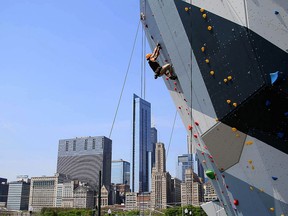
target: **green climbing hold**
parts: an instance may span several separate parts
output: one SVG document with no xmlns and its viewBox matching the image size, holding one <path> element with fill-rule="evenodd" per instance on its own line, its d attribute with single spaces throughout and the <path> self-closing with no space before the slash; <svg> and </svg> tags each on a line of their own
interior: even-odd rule
<svg viewBox="0 0 288 216">
<path fill-rule="evenodd" d="M 207 174 L 205 175 L 211 179 L 215 179 L 215 174 L 213 170 L 207 169 L 209 170 L 206 170 L 205 174 Z"/>
</svg>

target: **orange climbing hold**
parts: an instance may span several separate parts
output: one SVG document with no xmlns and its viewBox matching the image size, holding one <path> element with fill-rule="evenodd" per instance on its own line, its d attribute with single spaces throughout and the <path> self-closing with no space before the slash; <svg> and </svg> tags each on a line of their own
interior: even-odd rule
<svg viewBox="0 0 288 216">
<path fill-rule="evenodd" d="M 251 164 L 252 164 L 252 160 L 248 160 L 248 163 Z"/>
<path fill-rule="evenodd" d="M 203 47 L 205 46 L 201 47 L 201 51 L 204 52 L 205 52 L 205 47 Z"/>
<path fill-rule="evenodd" d="M 270 209 L 270 211 L 274 211 L 275 210 L 272 206 Z"/>
<path fill-rule="evenodd" d="M 185 7 L 185 11 L 188 12 L 189 10 L 189 8 L 187 7 Z"/>
<path fill-rule="evenodd" d="M 210 72 L 210 76 L 211 74 L 213 76 L 215 73 L 212 69 Z"/>
<path fill-rule="evenodd" d="M 191 130 L 194 128 L 190 125 L 188 125 L 188 130 L 192 131 Z"/>
<path fill-rule="evenodd" d="M 234 127 L 230 129 L 233 131 L 234 132 L 238 131 L 237 130 L 237 128 Z"/>
<path fill-rule="evenodd" d="M 212 30 L 212 26 L 208 26 L 207 28 L 209 32 L 210 31 Z"/>
<path fill-rule="evenodd" d="M 234 107 L 237 107 L 237 103 L 235 101 L 233 104 Z"/>
<path fill-rule="evenodd" d="M 248 145 L 252 145 L 253 143 L 253 141 L 246 141 L 245 144 Z"/>
<path fill-rule="evenodd" d="M 229 104 L 231 103 L 231 100 L 230 101 L 229 99 L 225 101 Z"/>
<path fill-rule="evenodd" d="M 200 12 L 202 13 L 206 10 L 204 8 L 200 8 Z"/>
<path fill-rule="evenodd" d="M 209 59 L 205 59 L 205 62 L 208 64 L 210 62 Z"/>
</svg>

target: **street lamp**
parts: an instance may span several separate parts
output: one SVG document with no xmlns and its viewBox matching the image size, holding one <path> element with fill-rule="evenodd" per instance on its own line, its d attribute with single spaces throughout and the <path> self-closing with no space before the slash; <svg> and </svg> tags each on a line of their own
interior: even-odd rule
<svg viewBox="0 0 288 216">
<path fill-rule="evenodd" d="M 188 213 L 188 211 L 187 207 L 184 211 L 185 215 L 189 214 Z"/>
<path fill-rule="evenodd" d="M 189 215 L 192 215 L 192 211 L 191 212 L 190 210 Z"/>
</svg>

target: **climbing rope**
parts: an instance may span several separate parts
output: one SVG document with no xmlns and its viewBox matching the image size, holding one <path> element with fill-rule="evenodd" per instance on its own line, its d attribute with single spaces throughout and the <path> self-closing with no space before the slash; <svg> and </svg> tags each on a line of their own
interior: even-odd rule
<svg viewBox="0 0 288 216">
<path fill-rule="evenodd" d="M 172 130 L 171 130 L 169 142 L 167 151 L 166 156 L 167 159 L 168 157 L 170 146 L 172 139 L 175 126 L 175 124 L 177 116 L 178 111 L 176 110 L 173 123 Z"/>
<path fill-rule="evenodd" d="M 111 128 L 109 136 L 109 140 L 111 137 L 114 126 L 115 122 L 118 112 L 122 97 L 126 82 L 128 74 L 130 68 L 131 62 L 133 55 L 135 47 L 136 42 L 137 40 L 140 23 L 140 19 L 137 27 L 137 29 L 136 34 L 134 40 L 132 49 L 130 57 L 127 68 L 124 80 L 121 91 L 117 106 L 114 117 Z"/>
</svg>

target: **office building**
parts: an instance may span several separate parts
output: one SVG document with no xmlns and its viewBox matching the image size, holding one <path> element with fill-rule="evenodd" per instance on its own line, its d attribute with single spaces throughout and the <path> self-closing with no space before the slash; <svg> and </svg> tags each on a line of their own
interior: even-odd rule
<svg viewBox="0 0 288 216">
<path fill-rule="evenodd" d="M 204 186 L 203 184 L 204 194 L 204 202 L 208 202 L 217 200 L 218 198 L 215 190 L 213 186 L 210 181 L 206 182 L 205 182 Z"/>
<path fill-rule="evenodd" d="M 130 185 L 130 163 L 121 159 L 122 160 L 113 160 L 111 166 L 111 183 L 118 184 L 123 184 Z"/>
<path fill-rule="evenodd" d="M 149 192 L 149 187 L 151 179 L 151 169 L 152 165 L 151 163 L 152 159 L 151 154 L 152 150 L 151 135 L 151 107 L 150 103 L 146 101 L 134 94 L 133 97 L 133 130 L 132 145 L 131 182 L 130 181 L 132 192 L 138 192 L 140 193 L 145 192 Z"/>
<path fill-rule="evenodd" d="M 193 169 L 193 155 L 191 154 L 182 154 L 184 155 L 180 155 L 178 156 L 177 171 L 177 178 L 181 180 L 183 183 L 185 180 L 185 173 L 186 169 L 191 168 L 189 169 Z"/>
<path fill-rule="evenodd" d="M 152 146 L 151 155 L 151 164 L 153 168 L 155 165 L 155 154 L 156 144 L 158 139 L 157 136 L 158 136 L 157 129 L 154 127 L 152 127 L 151 130 L 151 148 Z M 152 170 L 151 171 L 152 173 Z"/>
<path fill-rule="evenodd" d="M 151 201 L 151 205 L 153 208 L 162 209 L 166 209 L 168 203 L 172 202 L 171 201 L 171 177 L 169 173 L 170 172 L 166 172 L 166 161 L 165 148 L 163 143 L 156 143 L 155 156 L 155 167 L 153 167 L 152 174 L 152 182 Z"/>
<path fill-rule="evenodd" d="M 90 208 L 90 209 L 94 207 L 94 191 L 88 186 L 82 185 L 80 185 L 74 190 L 73 194 L 74 198 L 74 208 Z"/>
<path fill-rule="evenodd" d="M 181 180 L 175 177 L 173 178 L 171 178 L 171 200 L 170 205 L 180 205 L 181 203 Z"/>
<path fill-rule="evenodd" d="M 1 203 L 5 204 L 3 205 L 6 206 L 8 194 L 8 186 L 7 179 L 3 178 L 0 178 L 0 203 Z"/>
<path fill-rule="evenodd" d="M 201 182 L 197 175 L 198 174 L 193 173 L 193 169 L 189 168 L 185 170 L 185 181 L 181 183 L 181 206 L 191 205 L 198 206 L 203 202 L 203 187 Z"/>
<path fill-rule="evenodd" d="M 10 210 L 28 210 L 29 199 L 30 187 L 30 182 L 20 181 L 16 181 L 14 182 L 10 182 L 9 184 L 8 197 L 7 204 L 7 208 Z"/>
<path fill-rule="evenodd" d="M 80 181 L 84 183 L 88 183 L 92 188 L 92 189 L 96 189 L 99 181 L 99 172 L 101 169 L 102 177 L 102 182 L 107 188 L 111 183 L 111 167 L 112 145 L 112 141 L 104 136 L 96 136 L 92 137 L 88 136 L 90 137 L 85 137 L 68 139 L 64 139 L 59 141 L 58 155 L 57 168 L 57 172 L 69 175 L 71 179 Z"/>
<path fill-rule="evenodd" d="M 39 211 L 44 207 L 59 207 L 61 206 L 59 198 L 62 194 L 62 190 L 59 190 L 58 183 L 63 183 L 65 179 L 68 179 L 67 176 L 62 174 L 56 173 L 55 176 L 45 177 L 47 176 L 39 177 L 32 177 L 31 180 L 30 188 L 29 203 L 29 209 L 35 211 Z"/>
</svg>

